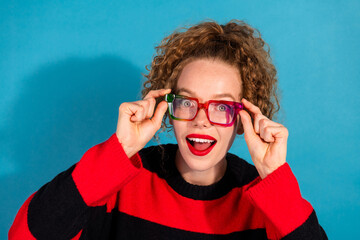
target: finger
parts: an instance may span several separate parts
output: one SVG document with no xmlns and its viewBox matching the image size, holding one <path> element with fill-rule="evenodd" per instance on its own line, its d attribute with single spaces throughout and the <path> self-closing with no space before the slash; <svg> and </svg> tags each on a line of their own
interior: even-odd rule
<svg viewBox="0 0 360 240">
<path fill-rule="evenodd" d="M 254 131 L 258 134 L 260 134 L 260 126 L 263 125 L 262 127 L 264 127 L 267 125 L 264 126 L 264 124 L 266 124 L 266 120 L 268 120 L 266 116 L 265 116 L 260 113 L 256 113 L 253 117 L 254 125 L 253 123 L 254 127 Z"/>
<path fill-rule="evenodd" d="M 146 113 L 144 108 L 145 107 L 136 102 L 132 102 L 134 103 L 130 103 L 126 104 L 126 113 L 130 116 L 130 120 L 134 122 L 140 122 L 144 120 L 146 115 Z"/>
<path fill-rule="evenodd" d="M 245 109 L 246 109 L 251 113 L 254 123 L 253 122 L 254 127 L 254 131 L 258 134 L 260 133 L 259 122 L 261 120 L 267 117 L 261 113 L 261 112 L 260 108 L 259 108 L 244 98 L 243 97 L 242 102 L 244 105 Z"/>
<path fill-rule="evenodd" d="M 275 138 L 273 137 L 274 129 L 273 127 L 267 126 L 266 127 L 262 127 L 260 131 L 260 138 L 264 141 L 270 143 L 275 141 Z"/>
<path fill-rule="evenodd" d="M 273 121 L 264 116 L 263 118 L 262 116 L 260 120 L 259 118 L 258 125 L 259 123 L 259 128 L 260 128 L 268 126 L 284 126 L 279 123 Z"/>
<path fill-rule="evenodd" d="M 163 117 L 167 109 L 167 103 L 164 101 L 163 101 L 159 103 L 155 111 L 153 118 L 151 119 L 155 125 L 159 128 L 160 128 Z"/>
<path fill-rule="evenodd" d="M 260 136 L 265 142 L 275 142 L 279 143 L 287 139 L 288 135 L 288 133 L 287 129 L 283 126 L 282 125 L 280 126 L 269 126 L 264 128 L 261 133 Z"/>
<path fill-rule="evenodd" d="M 262 114 L 260 108 L 250 102 L 244 98 L 241 100 L 244 105 L 244 107 L 248 110 L 253 114 Z"/>
<path fill-rule="evenodd" d="M 260 134 L 261 137 L 262 135 L 263 134 L 264 134 L 266 128 L 270 126 L 271 127 L 275 127 L 282 126 L 281 124 L 274 122 L 270 120 L 266 117 L 264 117 L 259 120 L 254 120 L 257 125 L 258 129 L 258 131 L 255 130 L 256 133 Z M 254 123 L 254 128 L 256 128 L 255 124 Z M 270 138 L 268 139 L 272 139 L 272 140 L 274 139 Z"/>
<path fill-rule="evenodd" d="M 144 98 L 144 100 L 148 101 L 149 103 L 148 111 L 146 116 L 147 118 L 151 118 L 153 116 L 155 108 L 156 102 L 155 98 L 161 97 L 171 92 L 171 89 L 160 89 L 158 90 L 151 90 Z"/>
<path fill-rule="evenodd" d="M 154 110 L 153 107 L 151 110 L 151 105 L 153 105 L 149 102 L 152 100 L 148 99 L 146 100 L 142 100 L 135 102 L 140 105 L 144 108 L 144 112 L 143 119 L 147 119 L 151 118 L 152 115 Z"/>
<path fill-rule="evenodd" d="M 139 104 L 143 106 L 146 114 L 145 116 L 147 119 L 151 118 L 154 112 L 154 108 L 156 103 L 156 100 L 153 98 L 149 98 L 142 100 L 138 101 Z"/>
<path fill-rule="evenodd" d="M 240 114 L 241 120 L 243 127 L 244 131 L 244 135 L 246 142 L 249 139 L 257 136 L 254 130 L 251 118 L 249 114 L 245 110 L 241 110 L 239 114 Z"/>
<path fill-rule="evenodd" d="M 284 142 L 284 141 L 286 142 L 288 138 L 289 134 L 288 129 L 282 125 L 279 126 L 275 127 L 274 128 L 274 129 L 278 129 L 273 131 L 273 137 L 275 138 L 275 142 L 280 143 Z"/>
<path fill-rule="evenodd" d="M 147 115 L 146 116 L 147 118 L 151 118 L 153 115 L 155 108 L 154 110 L 156 102 L 156 100 L 154 98 L 150 98 L 146 100 L 149 102 L 149 106 Z"/>
<path fill-rule="evenodd" d="M 144 98 L 144 100 L 150 98 L 157 98 L 165 95 L 166 94 L 170 93 L 171 91 L 171 89 L 160 89 L 158 90 L 151 90 Z"/>
<path fill-rule="evenodd" d="M 154 112 L 154 109 L 156 102 L 157 101 L 153 98 L 147 98 L 149 99 L 140 100 L 133 103 L 140 105 L 144 108 L 144 118 L 148 119 L 151 118 Z"/>
<path fill-rule="evenodd" d="M 121 104 L 119 108 L 119 117 L 125 118 L 123 117 L 127 116 L 125 117 L 130 117 L 135 116 L 135 115 L 139 110 L 140 112 L 140 106 L 142 109 L 142 106 L 141 106 L 135 102 L 125 102 Z M 138 114 L 139 116 L 139 113 Z"/>
</svg>

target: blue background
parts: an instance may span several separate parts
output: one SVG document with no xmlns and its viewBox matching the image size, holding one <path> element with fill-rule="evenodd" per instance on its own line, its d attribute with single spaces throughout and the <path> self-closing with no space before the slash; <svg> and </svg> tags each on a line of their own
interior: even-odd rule
<svg viewBox="0 0 360 240">
<path fill-rule="evenodd" d="M 28 196 L 59 173 L 78 161 L 88 148 L 107 139 L 116 129 L 118 107 L 121 102 L 138 100 L 143 80 L 141 74 L 146 72 L 144 66 L 150 63 L 154 52 L 154 46 L 165 36 L 178 27 L 195 23 L 208 18 L 224 23 L 234 18 L 244 20 L 261 31 L 263 37 L 270 44 L 273 60 L 278 70 L 279 84 L 281 91 L 281 109 L 278 120 L 289 128 L 288 161 L 299 181 L 303 197 L 310 201 L 330 239 L 348 239 L 359 235 L 360 199 L 360 165 L 359 161 L 360 131 L 359 97 L 360 83 L 360 1 L 203 1 L 164 1 L 67 1 L 1 1 L 0 6 L 0 197 L 0 239 L 5 239 L 17 211 Z M 243 138 L 239 136 L 231 151 L 251 161 Z M 176 140 L 163 134 L 162 142 Z"/>
</svg>

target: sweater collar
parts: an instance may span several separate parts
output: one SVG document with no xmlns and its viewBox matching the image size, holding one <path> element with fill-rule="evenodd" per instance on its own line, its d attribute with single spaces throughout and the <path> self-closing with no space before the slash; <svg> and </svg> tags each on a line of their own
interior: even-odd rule
<svg viewBox="0 0 360 240">
<path fill-rule="evenodd" d="M 236 181 L 233 171 L 237 168 L 234 164 L 234 157 L 238 158 L 234 155 L 228 153 L 226 157 L 227 163 L 227 168 L 223 177 L 216 183 L 206 186 L 201 186 L 192 184 L 185 181 L 176 167 L 175 162 L 176 151 L 178 150 L 178 145 L 172 144 L 165 144 L 167 145 L 156 146 L 148 148 L 140 154 L 143 160 L 144 167 L 151 171 L 156 172 L 160 177 L 165 179 L 169 185 L 174 191 L 183 196 L 189 198 L 196 200 L 214 200 L 226 195 L 231 189 L 235 187 Z"/>
</svg>

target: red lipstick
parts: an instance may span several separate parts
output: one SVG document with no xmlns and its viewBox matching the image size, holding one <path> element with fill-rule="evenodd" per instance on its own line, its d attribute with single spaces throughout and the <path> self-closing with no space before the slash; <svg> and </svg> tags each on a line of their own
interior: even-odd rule
<svg viewBox="0 0 360 240">
<path fill-rule="evenodd" d="M 208 154 L 214 147 L 216 143 L 216 139 L 208 135 L 196 134 L 190 134 L 186 136 L 186 140 L 188 147 L 192 154 L 196 155 L 197 156 L 204 156 Z M 209 143 L 205 143 L 195 142 L 191 143 L 191 138 L 195 138 L 199 139 L 210 140 L 215 141 L 211 143 L 210 144 L 206 149 L 200 150 L 195 148 L 194 145 L 199 144 L 209 144 Z"/>
</svg>

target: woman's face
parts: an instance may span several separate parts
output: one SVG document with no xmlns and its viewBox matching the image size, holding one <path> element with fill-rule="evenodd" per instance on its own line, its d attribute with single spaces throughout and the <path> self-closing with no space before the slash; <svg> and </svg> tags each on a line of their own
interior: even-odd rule
<svg viewBox="0 0 360 240">
<path fill-rule="evenodd" d="M 225 156 L 234 141 L 239 123 L 239 115 L 233 126 L 229 127 L 225 127 L 211 124 L 208 119 L 204 109 L 200 109 L 194 121 L 182 121 L 172 120 L 175 135 L 178 143 L 179 149 L 176 156 L 176 165 L 185 180 L 193 184 L 202 185 L 209 185 L 219 180 L 224 175 L 226 168 L 226 163 Z M 178 80 L 176 88 L 177 94 L 198 99 L 201 104 L 209 100 L 223 100 L 240 102 L 241 86 L 241 81 L 238 69 L 230 65 L 219 60 L 207 59 L 198 59 L 187 64 L 184 68 Z M 216 141 L 209 143 L 209 139 Z"/>
</svg>

